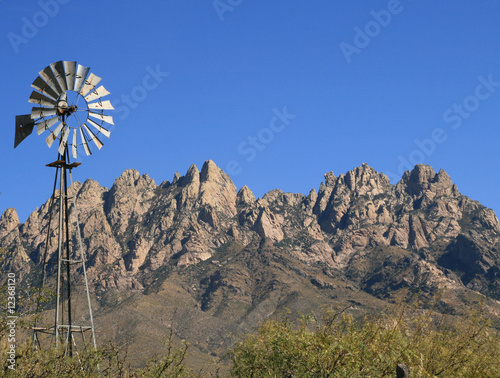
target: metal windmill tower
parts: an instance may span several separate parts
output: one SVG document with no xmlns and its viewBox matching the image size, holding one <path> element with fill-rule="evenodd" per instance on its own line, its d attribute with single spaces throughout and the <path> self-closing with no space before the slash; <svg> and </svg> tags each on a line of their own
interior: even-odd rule
<svg viewBox="0 0 500 378">
<path fill-rule="evenodd" d="M 31 85 L 34 89 L 29 98 L 29 102 L 38 105 L 32 108 L 31 114 L 16 116 L 15 148 L 31 133 L 35 126 L 39 135 L 45 131 L 49 132 L 46 141 L 49 148 L 58 140 L 58 159 L 46 166 L 56 168 L 53 192 L 50 202 L 48 226 L 42 264 L 40 291 L 51 286 L 55 293 L 55 311 L 53 324 L 41 325 L 37 319 L 32 327 L 34 344 L 37 349 L 50 341 L 56 349 L 63 345 L 66 354 L 71 356 L 77 343 L 73 334 L 80 334 L 85 345 L 89 342 L 96 348 L 95 333 L 85 261 L 76 203 L 76 193 L 72 194 L 68 193 L 68 176 L 72 185 L 72 170 L 82 163 L 70 161 L 70 150 L 72 159 L 77 159 L 78 147 L 82 146 L 87 156 L 91 154 L 89 144 L 91 140 L 99 150 L 103 144 L 97 135 L 110 136 L 110 131 L 104 127 L 104 123 L 113 124 L 113 118 L 104 112 L 113 109 L 110 101 L 101 101 L 109 92 L 102 86 L 96 87 L 102 79 L 89 72 L 91 68 L 69 61 L 60 61 L 51 64 L 42 70 Z M 77 281 L 85 283 L 87 311 L 76 310 L 73 287 Z M 57 224 L 54 233 L 57 237 L 57 250 L 55 255 L 50 253 L 51 241 L 51 224 L 55 215 Z M 39 297 L 37 303 L 37 312 L 44 310 Z M 74 216 L 74 223 L 69 219 L 71 211 Z M 90 330 L 91 338 L 84 338 Z"/>
</svg>

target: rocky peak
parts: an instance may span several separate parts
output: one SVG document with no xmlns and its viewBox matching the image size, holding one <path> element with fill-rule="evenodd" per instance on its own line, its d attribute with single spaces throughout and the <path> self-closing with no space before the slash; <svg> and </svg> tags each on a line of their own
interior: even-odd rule
<svg viewBox="0 0 500 378">
<path fill-rule="evenodd" d="M 138 171 L 134 169 L 127 169 L 116 179 L 112 187 L 112 190 L 117 188 L 126 187 L 132 187 L 136 186 L 139 179 L 140 179 L 140 175 Z"/>
<path fill-rule="evenodd" d="M 199 185 L 200 181 L 200 173 L 196 165 L 192 164 L 186 173 L 182 181 L 183 186 L 188 186 L 194 183 Z"/>
<path fill-rule="evenodd" d="M 362 166 L 354 168 L 345 174 L 341 174 L 336 178 L 332 172 L 328 172 L 325 176 L 325 182 L 320 185 L 317 202 L 314 208 L 314 213 L 321 213 L 325 211 L 328 203 L 335 199 L 349 202 L 354 198 L 364 195 L 368 195 L 373 196 L 390 190 L 391 186 L 389 179 L 384 174 L 379 173 L 367 164 L 363 162 Z"/>
<path fill-rule="evenodd" d="M 88 178 L 83 185 L 77 182 L 74 183 L 74 185 L 78 183 L 79 188 L 75 187 L 75 191 L 77 191 L 78 195 L 77 201 L 78 203 L 78 210 L 80 215 L 90 211 L 97 206 L 103 206 L 104 200 L 104 193 L 108 192 L 107 188 L 103 187 L 97 182 Z"/>
<path fill-rule="evenodd" d="M 172 184 L 177 184 L 181 177 L 182 177 L 180 173 L 179 172 L 175 172 L 174 175 L 173 179 Z"/>
<path fill-rule="evenodd" d="M 429 189 L 431 184 L 434 180 L 436 176 L 434 169 L 428 165 L 418 164 L 414 168 L 411 172 L 405 172 L 403 177 L 403 181 L 406 181 L 407 193 L 414 195 L 418 195 L 423 191 Z"/>
<path fill-rule="evenodd" d="M 19 226 L 19 220 L 17 212 L 14 208 L 9 208 L 4 211 L 4 212 L 0 218 L 0 235 L 8 234 Z"/>
<path fill-rule="evenodd" d="M 237 204 L 239 205 L 246 206 L 250 206 L 254 204 L 256 200 L 256 199 L 252 191 L 245 185 L 238 191 L 237 196 Z"/>
<path fill-rule="evenodd" d="M 178 183 L 182 188 L 180 206 L 185 205 L 187 200 L 194 200 L 198 197 L 200 190 L 200 174 L 198 169 L 196 165 L 192 164 L 188 170 L 185 176 L 179 179 Z M 174 178 L 174 182 L 176 181 Z"/>
<path fill-rule="evenodd" d="M 304 200 L 304 205 L 306 210 L 308 214 L 311 214 L 313 211 L 314 205 L 316 204 L 318 197 L 318 195 L 315 189 L 311 189 L 308 195 Z"/>
<path fill-rule="evenodd" d="M 226 215 L 231 217 L 236 215 L 236 202 L 237 194 L 235 185 L 227 174 L 219 168 L 216 165 L 213 161 L 209 160 L 204 163 L 200 176 L 201 181 L 200 190 L 200 200 L 202 205 L 211 205 L 215 210 L 223 212 Z"/>
<path fill-rule="evenodd" d="M 402 190 L 413 196 L 419 196 L 429 191 L 434 193 L 436 195 L 459 195 L 458 190 L 447 173 L 441 169 L 437 175 L 433 168 L 427 165 L 421 164 L 417 164 L 412 171 L 406 171 L 401 180 L 396 186 L 397 189 Z"/>
<path fill-rule="evenodd" d="M 128 169 L 121 174 L 120 178 L 116 179 L 109 193 L 106 208 L 111 225 L 118 228 L 119 232 L 124 232 L 131 218 L 136 219 L 140 218 L 149 208 L 149 201 L 154 195 L 156 188 L 155 182 L 146 174 L 141 176 L 137 170 L 133 169 Z M 88 185 L 89 188 L 94 188 L 91 182 Z M 81 195 L 85 194 L 81 190 Z"/>
<path fill-rule="evenodd" d="M 379 173 L 365 163 L 363 165 L 338 176 L 335 180 L 335 184 L 332 185 L 333 178 L 333 174 L 329 174 L 325 175 L 325 183 L 320 186 L 316 204 L 314 205 L 313 212 L 319 216 L 319 222 L 326 232 L 333 232 L 336 228 L 344 226 L 348 220 L 347 216 L 354 203 L 360 202 L 360 197 L 373 198 L 379 194 L 391 192 L 392 188 L 388 178 L 383 174 Z M 362 210 L 361 213 L 373 214 L 375 209 Z"/>
<path fill-rule="evenodd" d="M 325 180 L 324 185 L 328 187 L 332 187 L 335 186 L 336 182 L 336 178 L 333 172 L 330 171 L 330 172 L 325 173 L 324 176 Z"/>
<path fill-rule="evenodd" d="M 272 204 L 277 202 L 280 206 L 282 203 L 283 195 L 284 195 L 282 190 L 278 189 L 274 189 L 264 194 L 262 198 L 262 203 L 266 205 Z"/>
<path fill-rule="evenodd" d="M 379 173 L 367 164 L 363 162 L 362 166 L 354 168 L 353 170 L 347 172 L 344 179 L 344 183 L 350 190 L 358 195 L 362 195 L 368 193 L 376 195 L 384 191 L 390 184 L 389 179 L 383 174 Z"/>
<path fill-rule="evenodd" d="M 221 181 L 221 176 L 224 176 L 224 179 L 227 179 L 228 177 L 212 160 L 208 160 L 206 161 L 205 161 L 202 167 L 201 176 L 201 182 L 216 181 L 214 182 Z"/>
</svg>

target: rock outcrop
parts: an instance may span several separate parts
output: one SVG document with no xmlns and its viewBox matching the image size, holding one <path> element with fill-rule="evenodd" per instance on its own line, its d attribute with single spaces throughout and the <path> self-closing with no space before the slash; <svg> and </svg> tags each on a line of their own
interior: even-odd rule
<svg viewBox="0 0 500 378">
<path fill-rule="evenodd" d="M 0 246 L 7 246 L 7 252 L 6 256 L 2 256 L 2 260 L 5 259 L 5 271 L 16 272 L 20 272 L 20 276 L 21 278 L 29 272 L 32 264 L 23 245 L 20 233 L 21 226 L 19 220 L 16 210 L 13 208 L 9 208 L 4 212 L 0 218 Z"/>
<path fill-rule="evenodd" d="M 209 322 L 211 335 L 199 347 L 206 350 L 231 343 L 220 335 L 248 330 L 281 308 L 294 308 L 304 312 L 337 300 L 345 304 L 352 300 L 367 306 L 395 301 L 412 293 L 418 293 L 429 300 L 439 292 L 442 298 L 438 306 L 449 313 L 459 312 L 462 306 L 480 296 L 489 300 L 489 311 L 500 315 L 500 224 L 493 211 L 461 194 L 445 171 L 436 172 L 429 166 L 419 165 L 404 174 L 400 182 L 393 186 L 387 177 L 365 164 L 339 176 L 327 172 L 318 190 L 312 189 L 307 195 L 286 193 L 276 189 L 257 199 L 249 188 L 244 186 L 238 191 L 228 175 L 209 160 L 199 169 L 193 164 L 184 176 L 176 173 L 172 182 L 166 181 L 158 185 L 149 177 L 128 169 L 108 189 L 91 180 L 73 184 L 69 190 L 76 196 L 79 220 L 92 292 L 104 305 L 117 296 L 139 295 L 140 299 L 156 293 L 159 303 L 167 297 L 178 307 L 168 304 L 182 337 L 199 339 L 202 331 L 189 323 L 189 319 L 199 319 L 200 324 Z M 7 209 L 0 218 L 0 245 L 6 253 L 4 267 L 18 271 L 25 277 L 33 275 L 47 247 L 49 258 L 54 258 L 57 244 L 57 206 L 49 228 L 49 200 L 20 225 L 15 209 Z M 75 207 L 70 205 L 70 220 L 75 225 Z M 72 247 L 79 243 L 74 231 L 70 237 Z M 185 308 L 180 316 L 177 308 Z M 132 315 L 136 309 L 127 307 Z"/>
<path fill-rule="evenodd" d="M 217 249 L 234 241 L 244 245 L 263 239 L 290 246 L 289 251 L 297 258 L 309 264 L 320 263 L 339 270 L 347 269 L 353 259 L 381 247 L 395 247 L 425 256 L 440 269 L 460 269 L 463 285 L 487 286 L 483 280 L 497 279 L 500 264 L 499 245 L 500 225 L 494 212 L 460 194 L 447 173 L 442 170 L 437 173 L 429 166 L 419 165 L 404 174 L 399 183 L 391 185 L 387 177 L 365 164 L 337 177 L 330 171 L 316 193 L 314 189 L 306 196 L 274 190 L 257 200 L 249 188 L 245 186 L 238 191 L 228 175 L 210 161 L 206 161 L 200 171 L 193 164 L 184 177 L 176 173 L 172 182 L 157 184 L 149 177 L 131 169 L 124 172 L 109 190 L 88 179 L 84 184 L 74 183 L 70 190 L 77 195 L 79 221 L 89 265 L 89 276 L 96 290 L 121 287 L 143 289 L 148 275 L 165 265 L 188 266 L 211 258 Z M 0 243 L 13 257 L 9 260 L 13 267 L 40 263 L 45 246 L 48 223 L 49 200 L 29 217 L 24 225 L 20 224 L 14 209 L 7 209 L 0 219 Z M 49 254 L 55 253 L 56 224 L 52 222 L 49 237 Z M 72 206 L 70 212 L 74 219 L 74 210 Z"/>
</svg>

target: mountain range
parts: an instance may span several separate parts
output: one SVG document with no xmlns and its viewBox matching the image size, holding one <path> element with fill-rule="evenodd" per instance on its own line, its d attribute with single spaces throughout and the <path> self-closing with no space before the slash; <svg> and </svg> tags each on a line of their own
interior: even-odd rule
<svg viewBox="0 0 500 378">
<path fill-rule="evenodd" d="M 184 176 L 176 173 L 172 180 L 157 184 L 148 176 L 131 169 L 124 171 L 109 189 L 90 179 L 72 184 L 69 191 L 76 198 L 93 304 L 98 343 L 109 339 L 129 349 L 128 354 L 138 366 L 163 348 L 162 339 L 172 329 L 176 338 L 190 342 L 192 363 L 201 366 L 215 356 L 224 356 L 236 336 L 254 331 L 264 319 L 282 314 L 317 313 L 326 307 L 348 307 L 353 314 L 381 311 L 401 302 L 418 302 L 418 307 L 429 308 L 450 315 L 460 315 L 479 302 L 486 315 L 494 319 L 500 315 L 500 224 L 494 212 L 462 194 L 445 171 L 435 172 L 431 166 L 417 165 L 396 184 L 366 164 L 338 176 L 329 171 L 317 190 L 313 189 L 306 195 L 273 190 L 258 199 L 246 185 L 238 190 L 228 175 L 209 160 L 199 169 L 193 164 Z M 57 249 L 57 224 L 53 221 L 49 230 L 49 199 L 20 224 L 15 208 L 8 208 L 0 218 L 0 245 L 7 253 L 2 270 L 16 272 L 19 281 L 35 286 L 47 238 L 49 255 L 53 256 Z M 72 245 L 77 245 L 76 233 L 71 232 Z M 73 222 L 75 208 L 70 206 L 70 218 Z"/>
</svg>

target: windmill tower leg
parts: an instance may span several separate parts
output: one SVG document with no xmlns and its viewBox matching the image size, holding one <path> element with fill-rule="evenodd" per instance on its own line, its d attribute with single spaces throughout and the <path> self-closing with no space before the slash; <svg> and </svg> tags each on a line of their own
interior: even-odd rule
<svg viewBox="0 0 500 378">
<path fill-rule="evenodd" d="M 71 170 L 80 164 L 78 163 L 70 164 L 66 152 L 61 159 L 47 165 L 56 168 L 56 174 L 53 193 L 50 204 L 48 231 L 44 253 L 40 288 L 42 293 L 49 286 L 48 282 L 53 282 L 55 293 L 54 326 L 37 326 L 39 321 L 36 317 L 33 329 L 34 344 L 36 348 L 43 347 L 39 333 L 47 334 L 52 338 L 52 342 L 57 352 L 62 345 L 66 355 L 72 356 L 77 343 L 73 334 L 81 333 L 84 348 L 86 342 L 84 333 L 91 330 L 92 346 L 96 348 L 95 333 L 88 281 L 86 272 L 85 259 L 76 203 L 76 193 L 71 196 L 68 192 L 68 172 L 72 183 Z M 86 294 L 85 298 L 88 312 L 84 314 L 76 314 L 77 309 L 74 305 L 73 291 L 74 281 L 80 281 L 78 277 L 83 278 Z M 55 259 L 49 259 L 49 250 L 51 227 L 56 201 L 58 209 L 57 245 Z M 70 199 L 73 206 L 72 210 L 75 216 L 75 230 L 77 243 L 72 243 L 70 228 L 73 224 L 70 220 Z M 57 265 L 55 281 L 49 279 L 49 266 Z M 74 319 L 80 319 L 87 315 L 87 324 L 75 324 Z M 41 314 L 42 310 L 41 300 L 37 300 L 37 312 Z M 60 190 L 56 190 L 58 180 Z"/>
</svg>

